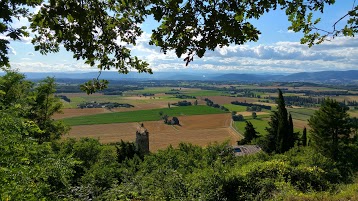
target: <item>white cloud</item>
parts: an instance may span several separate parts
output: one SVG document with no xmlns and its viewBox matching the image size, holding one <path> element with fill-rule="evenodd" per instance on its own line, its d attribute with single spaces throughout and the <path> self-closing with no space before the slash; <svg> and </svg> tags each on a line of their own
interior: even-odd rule
<svg viewBox="0 0 358 201">
<path fill-rule="evenodd" d="M 15 49 L 11 46 L 8 46 L 9 52 L 9 54 L 16 55 L 17 55 L 17 53 Z"/>
<path fill-rule="evenodd" d="M 337 38 L 331 41 L 328 41 L 310 48 L 307 45 L 303 45 L 298 42 L 290 42 L 284 41 L 266 45 L 262 44 L 258 45 L 233 45 L 226 47 L 218 48 L 214 51 L 207 51 L 205 55 L 202 59 L 196 57 L 193 62 L 189 64 L 189 67 L 185 67 L 185 63 L 182 60 L 182 58 L 178 59 L 173 51 L 168 51 L 167 55 L 162 54 L 158 47 L 149 46 L 144 39 L 139 44 L 131 49 L 142 56 L 139 56 L 150 63 L 152 68 L 158 71 L 164 71 L 180 69 L 184 70 L 188 68 L 202 70 L 240 71 L 265 72 L 283 72 L 287 73 L 307 71 L 338 70 L 358 69 L 358 58 L 355 57 L 358 53 L 358 40 L 354 38 Z"/>
<path fill-rule="evenodd" d="M 91 71 L 99 71 L 95 67 L 91 67 L 87 65 L 79 63 L 58 63 L 50 64 L 41 62 L 37 62 L 33 61 L 34 62 L 29 62 L 29 58 L 22 58 L 23 62 L 11 62 L 11 68 L 13 69 L 17 69 L 22 72 L 73 72 L 84 71 L 82 72 Z"/>
<path fill-rule="evenodd" d="M 20 40 L 15 40 L 18 42 L 22 42 L 26 44 L 31 44 L 31 42 L 33 38 L 31 37 L 20 37 Z M 0 34 L 0 39 L 11 41 L 13 41 L 13 39 L 8 36 L 7 36 L 4 34 Z"/>
<path fill-rule="evenodd" d="M 287 33 L 296 33 L 292 30 L 287 30 Z"/>
<path fill-rule="evenodd" d="M 306 45 L 303 45 L 298 42 L 291 42 L 283 41 L 270 44 L 258 44 L 250 43 L 250 45 L 233 45 L 221 48 L 216 48 L 215 51 L 207 51 L 203 58 L 195 57 L 193 62 L 186 66 L 183 60 L 184 56 L 178 59 L 174 51 L 169 51 L 165 54 L 161 52 L 159 47 L 149 45 L 150 34 L 144 33 L 137 41 L 137 45 L 128 47 L 132 50 L 132 54 L 149 63 L 154 72 L 159 71 L 186 70 L 200 70 L 204 71 L 208 70 L 226 72 L 224 71 L 239 72 L 260 72 L 283 73 L 290 73 L 306 71 L 339 70 L 343 70 L 358 69 L 358 39 L 354 38 L 338 38 L 310 48 Z M 63 57 L 59 52 L 58 61 L 54 61 L 50 64 L 43 62 L 34 62 L 41 61 L 41 57 L 37 56 L 31 57 L 33 62 L 26 62 L 24 61 L 11 63 L 14 68 L 18 68 L 22 71 L 46 72 L 53 71 L 83 71 L 98 70 L 94 67 L 90 67 L 83 64 L 83 61 L 75 61 L 68 57 Z M 33 52 L 28 52 L 27 57 L 32 56 Z"/>
</svg>

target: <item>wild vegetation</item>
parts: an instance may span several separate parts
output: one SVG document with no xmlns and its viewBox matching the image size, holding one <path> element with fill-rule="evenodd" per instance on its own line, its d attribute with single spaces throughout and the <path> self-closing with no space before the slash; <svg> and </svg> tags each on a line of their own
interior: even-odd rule
<svg viewBox="0 0 358 201">
<path fill-rule="evenodd" d="M 245 137 L 239 144 L 258 144 L 265 151 L 254 155 L 235 157 L 233 147 L 226 143 L 209 145 L 205 147 L 183 143 L 174 148 L 170 146 L 145 156 L 138 151 L 134 143 L 121 141 L 104 144 L 93 138 L 71 139 L 57 140 L 68 130 L 63 122 L 52 120 L 52 115 L 61 110 L 61 101 L 55 94 L 54 79 L 48 78 L 35 85 L 25 79 L 21 74 L 9 71 L 6 75 L 1 77 L 1 144 L 0 197 L 5 200 L 87 200 L 173 200 L 177 199 L 196 200 L 340 200 L 357 198 L 356 170 L 358 158 L 357 121 L 347 113 L 348 107 L 332 99 L 326 99 L 318 109 L 308 109 L 308 128 L 297 134 L 293 129 L 294 123 L 294 115 L 290 115 L 290 110 L 285 107 L 285 96 L 279 91 L 277 106 L 268 117 L 259 113 L 256 118 L 252 118 L 252 112 L 245 117 L 244 127 L 240 129 Z M 162 108 L 158 109 L 106 113 L 69 119 L 63 121 L 73 125 L 85 120 L 94 123 L 122 121 L 145 121 L 146 114 L 154 116 L 151 120 L 160 120 L 161 115 L 169 114 L 182 124 L 181 115 L 223 113 L 219 108 L 207 107 L 203 97 L 198 97 L 199 102 L 198 106 L 176 107 L 166 107 L 166 98 Z M 246 112 L 244 105 L 238 114 Z M 257 129 L 259 121 L 266 122 Z M 136 100 L 132 104 L 141 106 Z M 231 100 L 222 98 L 229 104 Z M 158 101 L 145 97 L 151 101 Z"/>
</svg>

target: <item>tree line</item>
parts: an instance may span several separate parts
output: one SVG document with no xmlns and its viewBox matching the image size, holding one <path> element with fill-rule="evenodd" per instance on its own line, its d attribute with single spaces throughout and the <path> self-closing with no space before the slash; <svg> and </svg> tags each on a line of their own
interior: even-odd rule
<svg viewBox="0 0 358 201">
<path fill-rule="evenodd" d="M 232 101 L 231 104 L 236 105 L 244 106 L 249 107 L 259 107 L 263 109 L 271 110 L 271 106 L 265 105 L 263 105 L 251 103 L 236 101 Z"/>
</svg>

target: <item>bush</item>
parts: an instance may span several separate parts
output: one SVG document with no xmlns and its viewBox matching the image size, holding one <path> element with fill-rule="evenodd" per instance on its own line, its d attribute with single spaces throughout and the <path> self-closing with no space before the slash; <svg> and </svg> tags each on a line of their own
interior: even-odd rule
<svg viewBox="0 0 358 201">
<path fill-rule="evenodd" d="M 239 114 L 237 115 L 232 115 L 233 122 L 234 121 L 244 121 L 244 119 L 243 115 Z"/>
</svg>

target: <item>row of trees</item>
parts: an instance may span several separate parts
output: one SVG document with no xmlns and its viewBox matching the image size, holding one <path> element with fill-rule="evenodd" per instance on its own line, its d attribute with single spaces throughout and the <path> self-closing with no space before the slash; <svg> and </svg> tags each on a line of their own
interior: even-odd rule
<svg viewBox="0 0 358 201">
<path fill-rule="evenodd" d="M 256 104 L 252 103 L 247 103 L 246 101 L 244 102 L 236 101 L 232 101 L 231 104 L 243 106 L 250 107 L 259 107 L 263 109 L 271 110 L 271 106 L 265 105 Z"/>
<path fill-rule="evenodd" d="M 321 104 L 324 102 L 325 98 L 314 97 L 310 97 L 294 96 L 288 96 L 284 98 L 287 105 L 298 106 L 312 107 L 316 107 L 316 106 Z M 277 99 L 274 97 L 267 97 L 267 99 L 273 100 Z"/>
<path fill-rule="evenodd" d="M 205 98 L 204 101 L 206 101 L 206 105 L 211 107 L 218 108 L 219 108 L 224 111 L 230 111 L 225 107 L 223 106 L 213 102 L 213 101 L 208 98 Z"/>
<path fill-rule="evenodd" d="M 164 112 L 160 111 L 159 114 L 161 118 L 162 120 L 163 118 L 164 123 L 170 125 L 180 125 L 180 122 L 178 118 L 176 117 L 172 117 L 172 119 L 170 120 L 168 115 L 163 113 Z"/>
</svg>

